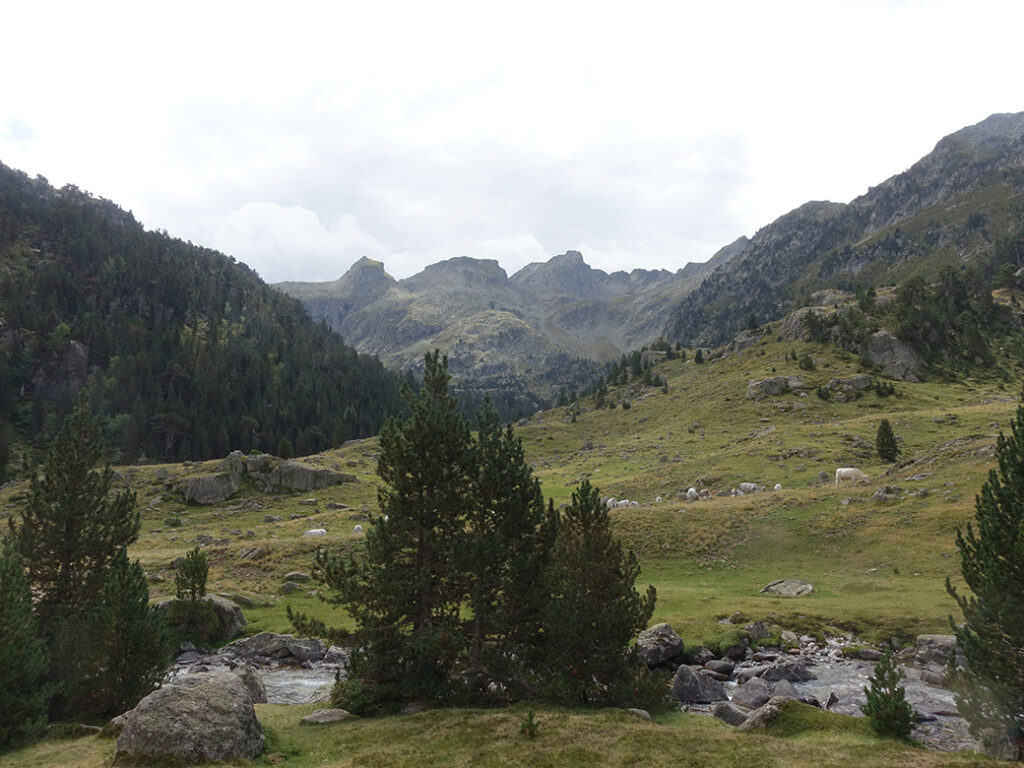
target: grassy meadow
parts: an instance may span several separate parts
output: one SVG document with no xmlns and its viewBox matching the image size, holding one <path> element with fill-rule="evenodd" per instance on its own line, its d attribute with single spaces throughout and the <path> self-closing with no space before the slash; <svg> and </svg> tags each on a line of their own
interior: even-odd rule
<svg viewBox="0 0 1024 768">
<path fill-rule="evenodd" d="M 960 579 L 954 532 L 973 518 L 975 496 L 994 464 L 994 447 L 999 430 L 1008 431 L 1019 402 L 1021 371 L 1007 363 L 994 373 L 953 382 L 895 383 L 896 393 L 882 398 L 871 389 L 845 403 L 819 399 L 815 387 L 862 372 L 858 358 L 824 345 L 782 342 L 771 333 L 753 348 L 704 361 L 661 361 L 654 369 L 667 380 L 667 389 L 637 385 L 612 388 L 606 399 L 617 407 L 595 410 L 593 397 L 524 419 L 516 428 L 546 493 L 559 505 L 585 477 L 607 495 L 639 501 L 640 506 L 612 510 L 612 522 L 625 544 L 635 550 L 644 568 L 638 587 L 655 584 L 659 596 L 653 622 L 668 621 L 689 643 L 713 644 L 724 629 L 718 620 L 735 613 L 810 634 L 852 632 L 867 641 L 910 640 L 920 632 L 946 632 L 955 605 L 945 592 L 945 578 Z M 315 739 L 296 724 L 307 708 L 261 705 L 258 712 L 268 731 L 268 751 L 256 765 L 317 766 L 497 766 L 664 765 L 913 766 L 993 764 L 986 759 L 933 753 L 875 739 L 860 720 L 797 713 L 788 734 L 746 735 L 708 718 L 674 712 L 647 723 L 617 711 L 585 712 L 538 708 L 540 735 L 532 741 L 517 732 L 526 708 L 497 712 L 453 710 L 367 721 L 355 720 L 317 730 Z M 303 530 L 325 527 L 328 547 L 359 547 L 355 526 L 376 513 L 376 441 L 370 438 L 303 460 L 353 475 L 353 481 L 305 494 L 266 494 L 249 487 L 220 505 L 186 506 L 177 487 L 191 474 L 215 471 L 218 461 L 119 468 L 123 479 L 136 491 L 143 518 L 142 535 L 130 552 L 146 567 L 153 599 L 174 594 L 171 561 L 201 541 L 208 542 L 209 591 L 246 598 L 247 632 L 291 630 L 285 612 L 289 606 L 343 625 L 347 617 L 317 599 L 312 581 L 286 596 L 280 589 L 288 572 L 309 572 L 314 551 L 325 539 L 302 539 Z M 95 738 L 48 742 L 0 756 L 0 768 L 107 765 L 113 753 L 113 742 Z M 801 390 L 762 398 L 747 398 L 748 382 L 778 375 L 801 377 Z M 889 418 L 903 451 L 897 464 L 882 464 L 873 448 L 880 419 Z M 815 584 L 812 595 L 788 599 L 760 594 L 762 586 L 778 578 L 800 578 Z M 866 485 L 834 487 L 835 469 L 855 465 L 871 477 Z M 23 483 L 0 490 L 4 514 L 14 514 L 27 489 Z M 713 499 L 688 502 L 678 494 L 692 486 L 718 492 Z M 767 487 L 763 493 L 729 497 L 729 490 L 748 480 Z M 814 370 L 801 370 L 792 353 L 813 358 Z"/>
</svg>

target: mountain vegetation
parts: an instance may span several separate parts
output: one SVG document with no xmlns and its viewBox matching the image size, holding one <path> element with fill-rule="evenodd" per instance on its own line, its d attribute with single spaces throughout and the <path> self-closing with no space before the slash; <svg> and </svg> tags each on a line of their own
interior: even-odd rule
<svg viewBox="0 0 1024 768">
<path fill-rule="evenodd" d="M 356 437 L 375 434 L 387 416 L 401 409 L 397 375 L 345 345 L 325 326 L 312 321 L 299 303 L 266 286 L 253 271 L 228 256 L 169 237 L 165 232 L 146 232 L 128 212 L 70 186 L 57 191 L 43 180 L 0 165 L 0 475 L 24 472 L 39 462 L 78 392 L 86 389 L 93 411 L 104 419 L 104 441 L 123 462 L 140 458 L 179 460 L 223 456 L 232 449 L 273 451 L 285 439 L 303 456 Z"/>
</svg>

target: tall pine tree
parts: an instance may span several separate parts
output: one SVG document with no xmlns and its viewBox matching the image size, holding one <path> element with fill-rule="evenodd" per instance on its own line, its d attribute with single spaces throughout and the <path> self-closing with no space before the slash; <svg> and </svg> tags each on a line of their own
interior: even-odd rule
<svg viewBox="0 0 1024 768">
<path fill-rule="evenodd" d="M 1009 436 L 999 435 L 996 447 L 998 470 L 991 470 L 976 500 L 975 524 L 957 532 L 956 541 L 960 553 L 962 576 L 971 593 L 963 594 L 947 579 L 946 586 L 963 613 L 964 621 L 960 626 L 951 620 L 958 641 L 968 662 L 968 669 L 957 673 L 958 705 L 975 735 L 1003 741 L 1013 758 L 1024 756 L 1024 406 L 1019 406 Z"/>
<path fill-rule="evenodd" d="M 877 430 L 876 437 L 876 451 L 880 459 L 890 463 L 895 462 L 901 452 L 895 435 L 888 419 L 882 419 Z"/>
</svg>

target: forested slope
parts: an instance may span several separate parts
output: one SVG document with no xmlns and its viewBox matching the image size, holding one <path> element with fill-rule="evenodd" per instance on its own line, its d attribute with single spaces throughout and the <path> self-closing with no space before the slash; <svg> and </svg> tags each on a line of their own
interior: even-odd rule
<svg viewBox="0 0 1024 768">
<path fill-rule="evenodd" d="M 388 414 L 399 410 L 398 379 L 375 359 L 355 352 L 322 324 L 313 322 L 299 302 L 269 288 L 252 270 L 228 256 L 175 239 L 162 232 L 147 232 L 132 216 L 109 201 L 95 198 L 71 186 L 56 191 L 44 180 L 0 165 L 0 418 L 4 424 L 0 462 L 10 473 L 31 465 L 80 390 L 85 389 L 95 410 L 106 418 L 105 434 L 117 458 L 178 460 L 222 456 L 233 449 L 275 451 L 289 446 L 298 454 L 314 453 L 350 438 L 374 434 Z"/>
</svg>

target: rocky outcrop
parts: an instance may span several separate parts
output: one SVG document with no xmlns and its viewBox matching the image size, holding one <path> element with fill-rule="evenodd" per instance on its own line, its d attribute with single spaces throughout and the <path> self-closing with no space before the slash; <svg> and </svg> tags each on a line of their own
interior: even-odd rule
<svg viewBox="0 0 1024 768">
<path fill-rule="evenodd" d="M 888 330 L 883 329 L 876 332 L 865 342 L 862 353 L 871 363 L 879 367 L 885 375 L 895 379 L 910 382 L 920 382 L 921 369 L 922 365 L 919 357 L 909 345 L 901 341 Z"/>
<path fill-rule="evenodd" d="M 263 751 L 265 736 L 254 710 L 254 693 L 240 675 L 228 672 L 193 675 L 162 687 L 147 696 L 132 710 L 123 716 L 123 728 L 118 738 L 114 764 L 130 764 L 141 761 L 182 760 L 192 763 L 235 760 L 251 760 Z"/>
<path fill-rule="evenodd" d="M 682 639 L 668 623 L 660 623 L 642 631 L 638 636 L 635 647 L 635 651 L 639 661 L 651 667 L 670 665 L 682 655 L 684 648 Z"/>
<path fill-rule="evenodd" d="M 328 651 L 323 642 L 316 638 L 296 637 L 290 634 L 279 634 L 265 632 L 233 642 L 221 649 L 221 652 L 252 663 L 265 664 L 272 661 L 289 664 L 299 664 L 323 661 Z"/>
<path fill-rule="evenodd" d="M 749 731 L 767 728 L 777 720 L 786 704 L 790 699 L 782 697 L 773 697 L 759 708 L 753 711 L 739 727 L 743 731 Z"/>
<path fill-rule="evenodd" d="M 203 505 L 217 504 L 228 499 L 238 491 L 245 480 L 251 482 L 264 491 L 268 492 L 279 489 L 305 492 L 356 480 L 353 476 L 332 469 L 311 466 L 295 460 L 283 460 L 268 454 L 245 456 L 239 451 L 234 451 L 217 465 L 216 472 L 194 475 L 185 479 L 180 488 L 187 502 Z"/>
<path fill-rule="evenodd" d="M 208 638 L 210 642 L 223 642 L 231 640 L 239 635 L 246 624 L 241 608 L 234 602 L 218 595 L 207 595 L 202 599 L 211 605 L 217 621 L 217 626 L 209 632 Z M 176 599 L 166 599 L 157 603 L 155 607 L 162 612 L 174 628 L 187 634 L 189 626 L 188 622 L 191 615 L 188 611 L 175 611 L 174 606 L 183 602 Z M 181 624 L 174 624 L 176 615 L 181 620 Z"/>
</svg>

